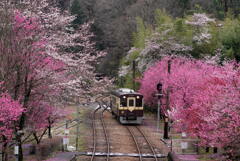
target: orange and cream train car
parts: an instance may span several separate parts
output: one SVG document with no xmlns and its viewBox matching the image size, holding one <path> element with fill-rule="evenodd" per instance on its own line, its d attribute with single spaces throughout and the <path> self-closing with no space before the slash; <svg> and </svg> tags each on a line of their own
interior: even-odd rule
<svg viewBox="0 0 240 161">
<path fill-rule="evenodd" d="M 118 119 L 121 124 L 142 124 L 143 118 L 143 95 L 139 94 L 141 93 L 134 92 L 134 90 L 125 88 L 121 88 L 111 92 L 111 106 L 112 114 Z"/>
</svg>

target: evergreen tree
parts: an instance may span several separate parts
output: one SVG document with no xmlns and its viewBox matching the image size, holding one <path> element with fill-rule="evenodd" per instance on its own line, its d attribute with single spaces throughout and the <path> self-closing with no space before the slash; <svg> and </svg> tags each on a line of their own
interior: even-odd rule
<svg viewBox="0 0 240 161">
<path fill-rule="evenodd" d="M 83 24 L 86 20 L 86 16 L 83 11 L 81 6 L 79 0 L 73 0 L 70 10 L 71 14 L 76 15 L 76 19 L 72 22 L 74 27 L 79 26 L 77 25 Z"/>
</svg>

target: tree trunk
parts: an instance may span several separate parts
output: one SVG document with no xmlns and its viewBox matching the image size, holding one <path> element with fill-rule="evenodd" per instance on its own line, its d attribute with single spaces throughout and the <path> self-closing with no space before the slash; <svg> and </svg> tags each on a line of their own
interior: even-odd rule
<svg viewBox="0 0 240 161">
<path fill-rule="evenodd" d="M 38 145 L 40 142 L 36 133 L 35 131 L 33 134 L 34 138 Z"/>
<path fill-rule="evenodd" d="M 25 80 L 24 85 L 25 89 L 24 96 L 23 107 L 27 108 L 25 107 L 27 107 L 27 103 L 28 103 L 31 92 L 32 87 L 32 83 L 30 82 L 29 88 L 27 88 L 27 76 L 25 76 Z M 23 161 L 23 154 L 22 145 L 22 141 L 21 139 L 22 135 L 18 135 L 17 134 L 16 139 L 18 143 L 19 149 L 19 153 L 17 157 L 18 157 L 18 161 Z M 20 118 L 19 123 L 19 130 L 22 130 L 24 127 L 26 114 L 23 112 Z"/>
<path fill-rule="evenodd" d="M 49 125 L 48 128 L 48 138 L 52 138 L 51 129 L 51 125 Z"/>
<path fill-rule="evenodd" d="M 228 11 L 228 0 L 224 0 L 224 10 L 226 14 Z"/>
<path fill-rule="evenodd" d="M 23 156 L 22 143 L 20 143 L 19 146 L 19 150 L 18 161 L 23 161 Z"/>
<path fill-rule="evenodd" d="M 8 142 L 7 144 L 6 139 L 3 135 L 3 139 L 2 150 L 2 161 L 7 161 L 8 159 L 7 146 Z"/>
<path fill-rule="evenodd" d="M 14 100 L 17 100 L 18 96 L 18 94 L 20 86 L 20 70 L 18 66 L 17 67 L 17 79 L 16 84 L 14 90 L 15 88 L 14 95 Z"/>
<path fill-rule="evenodd" d="M 16 139 L 18 143 L 19 151 L 19 153 L 17 157 L 18 157 L 18 161 L 23 161 L 23 154 L 22 145 L 21 136 L 17 136 Z"/>
</svg>

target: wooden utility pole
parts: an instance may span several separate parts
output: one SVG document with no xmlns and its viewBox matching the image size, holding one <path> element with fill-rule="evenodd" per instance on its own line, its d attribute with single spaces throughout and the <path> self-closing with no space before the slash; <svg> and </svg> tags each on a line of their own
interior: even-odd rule
<svg viewBox="0 0 240 161">
<path fill-rule="evenodd" d="M 136 64 L 135 60 L 133 60 L 132 73 L 132 82 L 133 90 L 136 90 L 136 86 L 135 82 L 136 76 Z"/>
<path fill-rule="evenodd" d="M 120 76 L 120 87 L 123 88 L 124 87 L 124 83 L 123 76 Z"/>
</svg>

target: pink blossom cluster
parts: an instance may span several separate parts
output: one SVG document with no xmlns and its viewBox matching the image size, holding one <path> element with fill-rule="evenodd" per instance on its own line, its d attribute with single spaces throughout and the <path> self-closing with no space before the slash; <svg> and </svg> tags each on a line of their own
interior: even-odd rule
<svg viewBox="0 0 240 161">
<path fill-rule="evenodd" d="M 201 139 L 201 144 L 210 146 L 223 147 L 235 147 L 239 144 L 240 130 L 239 132 L 240 122 L 240 73 L 240 68 L 239 64 L 232 62 L 225 63 L 224 65 L 209 64 L 204 61 L 184 58 L 180 57 L 165 57 L 146 71 L 141 81 L 141 86 L 140 91 L 144 96 L 146 103 L 150 105 L 156 105 L 157 101 L 153 96 L 156 92 L 156 84 L 160 82 L 163 84 L 163 92 L 166 97 L 166 90 L 170 89 L 170 110 L 165 106 L 166 100 L 164 96 L 163 101 L 163 105 L 162 107 L 167 115 L 173 119 L 175 127 L 180 131 L 186 132 L 190 135 L 197 137 Z M 168 62 L 171 61 L 171 70 L 168 74 Z"/>
<path fill-rule="evenodd" d="M 5 21 L 7 25 L 0 25 L 1 29 L 7 34 L 0 34 L 0 71 L 1 85 L 5 88 L 0 90 L 0 93 L 9 93 L 9 100 L 15 100 L 25 110 L 19 113 L 17 119 L 13 118 L 12 122 L 6 121 L 13 124 L 6 125 L 11 129 L 1 134 L 4 136 L 17 131 L 18 129 L 27 131 L 34 134 L 41 131 L 45 132 L 48 127 L 64 116 L 67 112 L 61 108 L 54 107 L 63 105 L 63 100 L 67 100 L 71 97 L 75 98 L 81 96 L 81 97 L 90 96 L 94 93 L 100 93 L 105 90 L 109 80 L 105 78 L 98 80 L 95 79 L 94 65 L 98 63 L 98 59 L 107 54 L 106 53 L 95 49 L 95 43 L 91 41 L 93 35 L 90 29 L 92 22 L 84 24 L 76 30 L 72 31 L 68 27 L 73 17 L 65 14 L 51 4 L 48 0 L 43 1 L 31 1 L 18 10 L 11 8 L 7 11 L 8 15 Z M 79 46 L 83 49 L 78 52 L 67 52 L 68 49 Z M 50 13 L 45 13 L 50 9 Z"/>
<path fill-rule="evenodd" d="M 60 10 L 57 6 L 58 1 L 46 0 L 28 0 L 11 2 L 7 0 L 0 1 L 0 16 L 1 20 L 0 28 L 1 32 L 0 37 L 0 85 L 4 88 L 0 88 L 0 140 L 5 141 L 2 151 L 6 151 L 9 142 L 14 135 L 19 144 L 19 149 L 21 149 L 23 141 L 23 135 L 17 135 L 19 130 L 24 131 L 24 135 L 32 136 L 38 145 L 48 129 L 48 136 L 51 137 L 51 126 L 56 122 L 67 115 L 67 111 L 61 108 L 67 101 L 71 101 L 71 97 L 76 100 L 79 96 L 84 97 L 103 92 L 111 81 L 105 78 L 98 80 L 95 79 L 95 65 L 99 62 L 99 58 L 107 54 L 106 53 L 95 49 L 95 43 L 91 40 L 93 35 L 90 29 L 92 22 L 86 23 L 76 29 L 71 28 L 71 21 L 74 20 L 74 16 L 70 16 L 68 12 Z M 22 151 L 19 150 L 19 160 L 22 160 Z M 76 49 L 81 49 L 76 52 Z"/>
<path fill-rule="evenodd" d="M 12 138 L 13 129 L 14 125 L 14 121 L 17 121 L 22 113 L 23 111 L 22 105 L 20 105 L 18 101 L 13 100 L 10 95 L 6 93 L 1 93 L 3 94 L 0 94 L 0 131 L 0 136 L 5 136 L 5 138 L 10 139 Z"/>
</svg>

